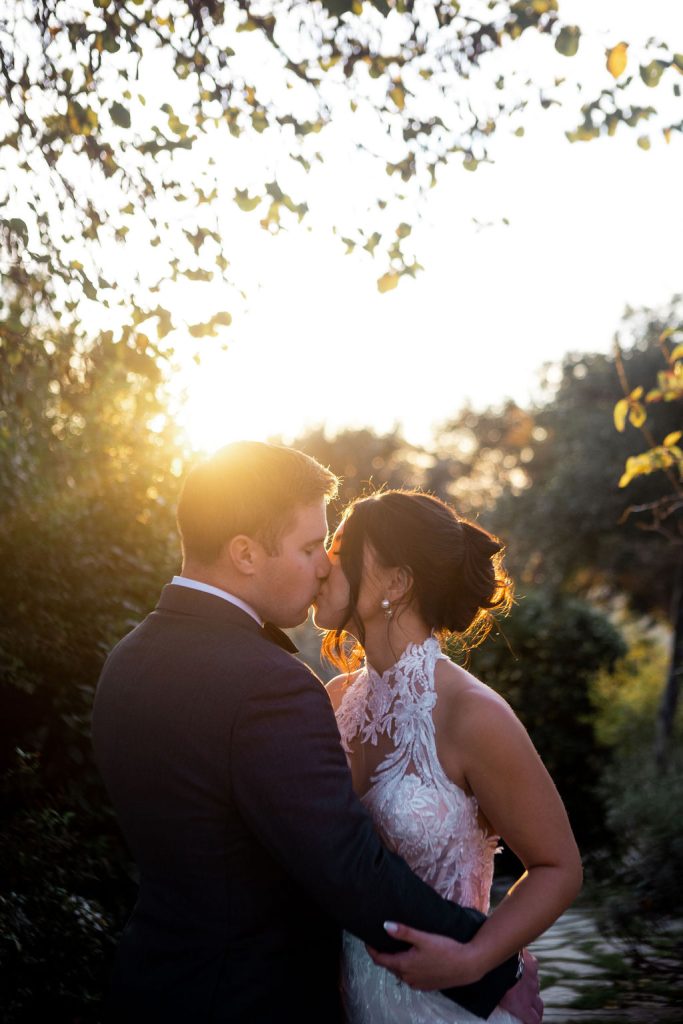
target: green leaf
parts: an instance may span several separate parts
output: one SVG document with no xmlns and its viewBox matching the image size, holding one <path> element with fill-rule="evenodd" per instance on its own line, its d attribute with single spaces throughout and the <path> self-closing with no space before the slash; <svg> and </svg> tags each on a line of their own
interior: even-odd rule
<svg viewBox="0 0 683 1024">
<path fill-rule="evenodd" d="M 82 272 L 82 280 L 84 293 L 88 299 L 95 301 L 97 298 L 97 292 L 94 286 L 87 276 Z"/>
<path fill-rule="evenodd" d="M 27 224 L 22 219 L 16 218 L 11 218 L 8 220 L 2 222 L 13 236 L 18 236 L 24 246 L 28 245 L 29 236 Z"/>
<path fill-rule="evenodd" d="M 669 65 L 661 60 L 653 60 L 648 65 L 640 67 L 640 76 L 644 83 L 649 87 L 657 87 L 664 71 Z"/>
<path fill-rule="evenodd" d="M 214 337 L 218 334 L 216 328 L 219 326 L 229 326 L 232 322 L 232 316 L 227 312 L 220 312 L 212 317 L 209 321 L 192 325 L 188 325 L 188 330 L 192 337 L 198 338 L 203 337 Z"/>
<path fill-rule="evenodd" d="M 114 100 L 109 109 L 110 115 L 113 123 L 120 127 L 127 129 L 131 127 L 131 117 L 128 109 L 118 102 Z"/>
<path fill-rule="evenodd" d="M 555 49 L 564 56 L 569 57 L 575 56 L 578 51 L 581 33 L 577 26 L 563 26 L 555 41 Z"/>
<path fill-rule="evenodd" d="M 374 255 L 374 251 L 377 245 L 381 239 L 381 234 L 375 231 L 362 248 L 367 251 L 372 255 Z"/>
<path fill-rule="evenodd" d="M 213 273 L 202 268 L 192 270 L 188 269 L 179 272 L 184 276 L 190 280 L 207 282 L 213 280 Z"/>
<path fill-rule="evenodd" d="M 265 111 L 261 108 L 256 108 L 251 115 L 251 119 L 254 130 L 260 134 L 266 130 L 268 126 L 268 120 Z"/>
<path fill-rule="evenodd" d="M 261 200 L 260 196 L 249 197 L 248 190 L 243 190 L 235 189 L 235 201 L 240 209 L 245 212 L 251 212 L 260 204 Z"/>
<path fill-rule="evenodd" d="M 338 17 L 352 10 L 352 0 L 325 0 L 323 5 L 331 16 Z"/>
</svg>

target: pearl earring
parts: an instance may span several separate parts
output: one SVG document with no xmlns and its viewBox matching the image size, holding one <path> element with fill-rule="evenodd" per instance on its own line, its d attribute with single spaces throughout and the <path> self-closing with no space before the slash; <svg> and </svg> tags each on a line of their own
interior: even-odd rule
<svg viewBox="0 0 683 1024">
<path fill-rule="evenodd" d="M 386 598 L 381 601 L 381 608 L 383 609 L 386 619 L 389 620 L 393 617 L 393 611 L 391 608 L 391 602 Z"/>
</svg>

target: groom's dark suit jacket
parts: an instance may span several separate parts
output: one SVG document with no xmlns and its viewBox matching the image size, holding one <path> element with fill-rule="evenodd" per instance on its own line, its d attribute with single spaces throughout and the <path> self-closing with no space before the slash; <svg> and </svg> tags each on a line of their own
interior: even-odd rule
<svg viewBox="0 0 683 1024">
<path fill-rule="evenodd" d="M 217 596 L 171 584 L 164 589 L 158 608 L 112 650 L 102 673 L 95 700 L 93 730 L 97 761 L 141 875 L 139 898 L 122 938 L 113 986 L 113 1018 L 122 1022 L 225 1022 L 250 1024 L 331 1023 L 341 1019 L 337 979 L 341 931 L 343 927 L 379 949 L 401 948 L 383 932 L 384 920 L 396 920 L 466 941 L 484 920 L 479 913 L 444 901 L 382 845 L 365 810 L 354 795 L 330 702 L 321 683 L 305 666 L 270 638 L 249 615 Z M 515 957 L 475 985 L 446 993 L 482 1016 L 488 1015 L 515 978 Z"/>
</svg>

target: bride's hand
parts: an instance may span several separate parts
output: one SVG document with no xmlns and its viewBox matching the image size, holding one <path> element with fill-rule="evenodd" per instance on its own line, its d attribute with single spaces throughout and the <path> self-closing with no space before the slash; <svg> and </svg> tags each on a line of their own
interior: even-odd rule
<svg viewBox="0 0 683 1024">
<path fill-rule="evenodd" d="M 405 925 L 387 922 L 385 928 L 392 937 L 411 944 L 411 949 L 393 954 L 381 953 L 367 946 L 368 952 L 375 964 L 384 967 L 412 988 L 431 991 L 469 984 L 480 979 L 485 972 L 482 968 L 475 947 L 470 943 L 463 944 L 446 936 L 423 932 Z"/>
</svg>

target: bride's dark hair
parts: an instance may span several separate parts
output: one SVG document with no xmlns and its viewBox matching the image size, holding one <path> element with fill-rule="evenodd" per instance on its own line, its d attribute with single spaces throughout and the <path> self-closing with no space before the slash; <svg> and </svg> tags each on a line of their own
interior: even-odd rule
<svg viewBox="0 0 683 1024">
<path fill-rule="evenodd" d="M 323 655 L 336 666 L 349 671 L 359 663 L 365 638 L 363 624 L 357 616 L 357 604 L 362 578 L 364 549 L 368 544 L 383 567 L 403 567 L 409 572 L 413 583 L 402 605 L 414 604 L 427 625 L 442 639 L 455 632 L 462 647 L 470 649 L 483 641 L 494 623 L 492 611 L 507 612 L 512 602 L 512 584 L 503 566 L 503 545 L 497 538 L 476 524 L 458 517 L 450 506 L 435 496 L 413 490 L 388 490 L 355 500 L 345 509 L 342 519 L 344 527 L 340 550 L 340 564 L 350 586 L 350 599 L 345 621 L 352 624 L 359 643 L 349 650 L 348 635 L 341 629 L 326 631 L 322 646 Z"/>
</svg>

